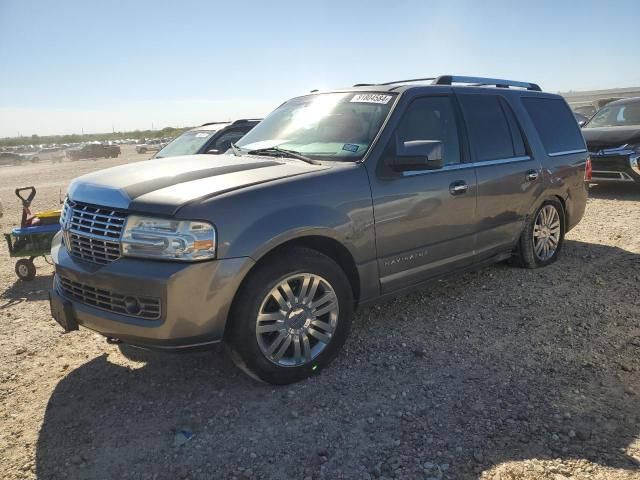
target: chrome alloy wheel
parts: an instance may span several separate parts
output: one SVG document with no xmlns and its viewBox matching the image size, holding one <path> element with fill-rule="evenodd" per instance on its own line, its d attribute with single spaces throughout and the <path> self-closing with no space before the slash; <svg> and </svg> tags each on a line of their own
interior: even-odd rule
<svg viewBox="0 0 640 480">
<path fill-rule="evenodd" d="M 554 255 L 559 245 L 561 232 L 560 216 L 555 206 L 549 204 L 541 208 L 536 218 L 533 230 L 533 239 L 534 251 L 537 258 L 542 261 L 547 261 Z"/>
<path fill-rule="evenodd" d="M 258 344 L 265 357 L 279 366 L 291 367 L 307 364 L 317 357 L 329 344 L 336 329 L 339 310 L 338 301 L 335 291 L 327 281 L 318 275 L 307 273 L 300 273 L 288 277 L 279 282 L 263 299 L 256 322 L 256 332 Z"/>
</svg>

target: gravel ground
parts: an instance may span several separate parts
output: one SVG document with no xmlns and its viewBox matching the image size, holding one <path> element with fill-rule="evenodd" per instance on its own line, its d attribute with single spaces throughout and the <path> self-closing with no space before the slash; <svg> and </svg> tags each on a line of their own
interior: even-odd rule
<svg viewBox="0 0 640 480">
<path fill-rule="evenodd" d="M 209 352 L 190 354 L 158 354 L 106 344 L 100 336 L 84 330 L 64 335 L 48 314 L 47 290 L 51 282 L 52 268 L 38 259 L 39 277 L 32 283 L 17 283 L 5 244 L 0 245 L 0 465 L 2 478 L 85 479 L 334 478 L 471 479 L 640 479 L 640 190 L 594 187 L 584 221 L 568 235 L 561 259 L 551 267 L 532 271 L 500 265 L 435 284 L 420 291 L 358 312 L 346 347 L 333 365 L 316 377 L 293 386 L 276 388 L 255 382 L 237 371 L 220 346 Z M 19 207 L 11 191 L 16 187 L 35 183 L 39 190 L 34 209 L 54 208 L 71 178 L 85 172 L 143 158 L 128 147 L 120 159 L 0 167 L 0 199 L 6 208 L 1 230 L 7 230 L 18 221 Z"/>
</svg>

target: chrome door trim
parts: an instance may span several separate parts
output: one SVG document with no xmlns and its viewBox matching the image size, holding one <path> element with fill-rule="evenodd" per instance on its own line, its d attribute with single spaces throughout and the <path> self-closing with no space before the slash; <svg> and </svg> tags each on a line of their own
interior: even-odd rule
<svg viewBox="0 0 640 480">
<path fill-rule="evenodd" d="M 531 160 L 531 156 L 520 156 L 518 157 L 514 157 L 502 159 L 489 160 L 485 161 L 480 161 L 447 165 L 439 169 L 420 170 L 412 171 L 406 171 L 401 174 L 405 177 L 412 176 L 435 173 L 443 171 L 459 170 L 494 165 L 522 162 Z"/>
<path fill-rule="evenodd" d="M 528 161 L 531 160 L 531 156 L 517 156 L 519 157 L 514 157 L 502 159 L 491 160 L 483 161 L 479 161 L 473 162 L 473 166 L 476 167 L 488 166 L 492 165 L 505 164 Z"/>
<path fill-rule="evenodd" d="M 558 152 L 548 153 L 549 158 L 550 157 L 554 157 L 572 154 L 582 153 L 586 153 L 588 151 L 585 149 L 576 149 L 574 150 L 562 151 Z"/>
</svg>

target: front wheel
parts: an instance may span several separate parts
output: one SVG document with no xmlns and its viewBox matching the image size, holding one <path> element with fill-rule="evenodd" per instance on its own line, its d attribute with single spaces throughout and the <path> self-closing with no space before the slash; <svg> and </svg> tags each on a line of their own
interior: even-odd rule
<svg viewBox="0 0 640 480">
<path fill-rule="evenodd" d="M 544 202 L 528 220 L 520 238 L 515 259 L 517 264 L 526 268 L 536 268 L 545 266 L 555 262 L 563 246 L 565 231 L 565 217 L 564 210 L 560 202 L 556 200 L 549 200 Z"/>
<path fill-rule="evenodd" d="M 234 303 L 227 338 L 234 360 L 239 367 L 252 376 L 273 384 L 289 384 L 308 377 L 330 363 L 345 342 L 350 329 L 354 303 L 351 287 L 343 270 L 330 258 L 314 250 L 298 247 L 287 251 L 284 255 L 275 256 L 258 265 L 242 286 Z"/>
</svg>

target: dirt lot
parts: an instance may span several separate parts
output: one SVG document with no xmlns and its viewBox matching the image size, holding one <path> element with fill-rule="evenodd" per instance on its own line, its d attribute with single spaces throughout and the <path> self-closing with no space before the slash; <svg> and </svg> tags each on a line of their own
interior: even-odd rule
<svg viewBox="0 0 640 480">
<path fill-rule="evenodd" d="M 290 387 L 277 388 L 255 383 L 236 370 L 220 346 L 212 352 L 179 355 L 155 354 L 106 344 L 104 339 L 86 330 L 64 335 L 48 314 L 47 290 L 51 283 L 52 268 L 38 259 L 39 277 L 32 283 L 17 283 L 5 244 L 0 245 L 0 477 L 56 479 L 294 478 L 521 479 L 640 479 L 640 190 L 593 188 L 585 220 L 569 235 L 560 261 L 547 269 L 529 271 L 500 264 L 358 312 L 344 352 L 332 366 L 315 378 Z M 71 178 L 89 171 L 143 158 L 127 147 L 121 159 L 0 167 L 0 199 L 6 208 L 0 229 L 6 231 L 18 221 L 19 207 L 12 193 L 14 187 L 34 184 L 39 188 L 34 208 L 55 207 Z M 189 441 L 180 431 L 194 433 Z"/>
</svg>

